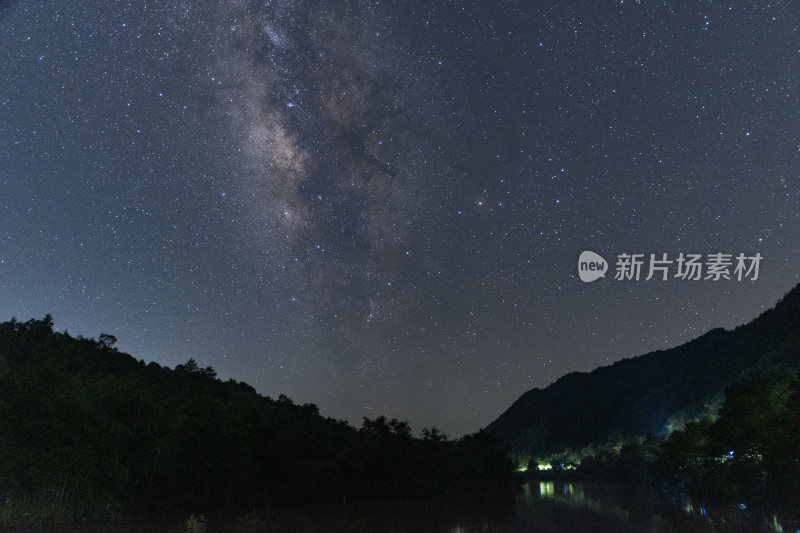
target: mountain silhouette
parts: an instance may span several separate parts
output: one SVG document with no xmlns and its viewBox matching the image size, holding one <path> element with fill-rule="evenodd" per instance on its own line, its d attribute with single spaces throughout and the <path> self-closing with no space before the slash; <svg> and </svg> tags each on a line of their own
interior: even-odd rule
<svg viewBox="0 0 800 533">
<path fill-rule="evenodd" d="M 585 373 L 569 373 L 544 389 L 535 388 L 525 393 L 485 429 L 505 442 L 516 456 L 539 457 L 569 449 L 577 450 L 593 444 L 604 444 L 650 433 L 663 434 L 683 422 L 713 411 L 722 404 L 724 387 L 732 383 L 760 377 L 771 371 L 800 367 L 800 284 L 771 308 L 752 321 L 733 330 L 714 329 L 691 341 L 671 349 L 654 351 Z"/>
</svg>

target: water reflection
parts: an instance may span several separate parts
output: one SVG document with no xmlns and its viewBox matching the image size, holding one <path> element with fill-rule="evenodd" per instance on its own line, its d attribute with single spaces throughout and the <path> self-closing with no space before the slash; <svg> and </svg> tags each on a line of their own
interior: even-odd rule
<svg viewBox="0 0 800 533">
<path fill-rule="evenodd" d="M 794 532 L 798 526 L 790 520 L 762 510 L 741 507 L 735 504 L 719 505 L 712 508 L 706 504 L 694 502 L 685 497 L 670 497 L 661 493 L 640 488 L 596 483 L 572 483 L 556 481 L 531 481 L 523 486 L 522 494 L 517 499 L 516 520 L 513 531 L 589 531 L 706 532 L 729 531 L 733 532 L 772 533 Z"/>
<path fill-rule="evenodd" d="M 287 507 L 263 509 L 245 516 L 208 515 L 208 531 L 224 531 L 232 533 L 289 532 L 365 532 L 516 533 L 562 532 L 601 533 L 714 533 L 718 532 L 747 533 L 794 533 L 800 529 L 800 513 L 796 510 L 792 518 L 777 516 L 749 506 L 741 510 L 738 504 L 715 505 L 639 488 L 599 483 L 570 483 L 561 481 L 531 480 L 516 494 L 499 494 L 475 496 L 452 494 L 436 498 L 400 500 L 320 506 Z M 153 523 L 132 522 L 93 527 L 86 524 L 58 528 L 24 529 L 25 533 L 38 532 L 57 533 L 96 532 L 110 533 L 182 531 L 186 515 Z"/>
<path fill-rule="evenodd" d="M 554 495 L 554 482 L 540 482 L 539 487 L 540 492 L 540 496 L 546 497 Z M 526 488 L 528 488 L 527 486 L 526 484 Z"/>
</svg>

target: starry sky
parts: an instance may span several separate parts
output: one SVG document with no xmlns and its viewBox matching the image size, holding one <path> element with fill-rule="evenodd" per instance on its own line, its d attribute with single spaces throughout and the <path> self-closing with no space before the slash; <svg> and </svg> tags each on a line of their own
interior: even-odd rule
<svg viewBox="0 0 800 533">
<path fill-rule="evenodd" d="M 454 436 L 477 430 L 493 420 L 527 389 L 546 386 L 562 375 L 679 344 L 716 327 L 736 327 L 770 307 L 800 280 L 800 8 L 790 2 L 688 1 L 441 2 L 237 0 L 126 2 L 2 0 L 0 15 L 0 319 L 54 316 L 56 329 L 95 338 L 102 332 L 118 336 L 121 351 L 172 367 L 191 358 L 274 398 L 282 392 L 300 403 L 315 402 L 324 415 L 354 422 L 381 414 L 408 420 L 416 430 L 433 425 Z M 758 280 L 614 280 L 614 261 L 619 253 L 669 254 L 670 259 L 682 252 L 763 255 Z M 612 264 L 605 278 L 586 284 L 577 277 L 578 255 L 592 249 Z"/>
</svg>

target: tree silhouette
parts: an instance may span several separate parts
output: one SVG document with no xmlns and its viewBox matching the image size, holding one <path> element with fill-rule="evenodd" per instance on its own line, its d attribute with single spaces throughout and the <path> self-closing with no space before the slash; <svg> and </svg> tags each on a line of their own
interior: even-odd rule
<svg viewBox="0 0 800 533">
<path fill-rule="evenodd" d="M 370 498 L 442 494 L 450 490 L 495 490 L 499 483 L 514 486 L 513 468 L 502 447 L 481 437 L 449 441 L 435 429 L 423 431 L 423 439 L 415 439 L 407 422 L 381 416 L 373 420 L 365 419 L 360 431 L 344 422 L 322 417 L 314 404 L 297 405 L 283 394 L 276 401 L 258 394 L 251 386 L 231 380 L 220 382 L 211 366 L 201 369 L 193 358 L 171 370 L 154 363 L 146 364 L 113 348 L 111 335 L 95 340 L 52 331 L 52 317 L 24 322 L 13 320 L 0 325 L 0 528 L 107 517 L 111 513 L 167 513 L 246 508 L 268 504 L 353 501 Z"/>
<path fill-rule="evenodd" d="M 117 338 L 113 335 L 105 333 L 100 333 L 98 340 L 99 344 L 105 348 L 110 349 L 114 347 L 117 342 Z"/>
</svg>

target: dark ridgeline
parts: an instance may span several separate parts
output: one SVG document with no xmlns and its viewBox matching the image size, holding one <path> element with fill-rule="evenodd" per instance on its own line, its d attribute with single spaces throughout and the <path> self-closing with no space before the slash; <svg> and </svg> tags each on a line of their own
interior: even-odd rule
<svg viewBox="0 0 800 533">
<path fill-rule="evenodd" d="M 407 423 L 383 417 L 365 421 L 361 429 L 320 415 L 315 405 L 296 405 L 284 395 L 275 400 L 262 396 L 246 383 L 218 380 L 212 367 L 201 368 L 192 360 L 172 370 L 154 363 L 146 364 L 114 349 L 115 337 L 103 334 L 97 341 L 53 331 L 49 314 L 44 320 L 10 321 L 0 325 L 0 526 L 36 521 L 55 522 L 107 516 L 259 508 L 265 505 L 354 501 L 369 498 L 407 497 L 473 491 L 493 491 L 514 486 L 514 467 L 496 437 L 481 432 L 452 441 L 434 429 L 424 430 L 422 438 L 414 438 Z"/>
<path fill-rule="evenodd" d="M 536 470 L 538 461 L 549 463 L 553 469 L 545 474 L 626 482 L 676 485 L 696 495 L 712 495 L 777 505 L 800 514 L 800 418 L 800 284 L 773 307 L 749 323 L 728 331 L 719 328 L 673 349 L 654 352 L 585 373 L 570 373 L 543 390 L 533 389 L 522 396 L 486 429 L 509 445 L 515 460 Z"/>
<path fill-rule="evenodd" d="M 624 360 L 588 373 L 570 373 L 544 389 L 534 389 L 522 395 L 514 404 L 487 427 L 488 431 L 502 438 L 517 455 L 539 456 L 569 448 L 578 449 L 597 442 L 614 441 L 639 435 L 664 433 L 670 419 L 691 419 L 706 414 L 708 404 L 719 403 L 720 393 L 728 384 L 762 376 L 772 369 L 800 367 L 800 284 L 774 307 L 747 324 L 730 331 L 715 329 L 696 339 L 674 348 Z"/>
</svg>

